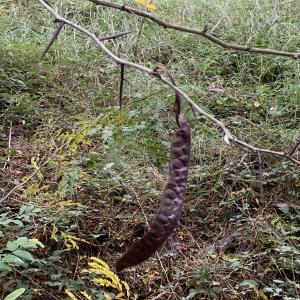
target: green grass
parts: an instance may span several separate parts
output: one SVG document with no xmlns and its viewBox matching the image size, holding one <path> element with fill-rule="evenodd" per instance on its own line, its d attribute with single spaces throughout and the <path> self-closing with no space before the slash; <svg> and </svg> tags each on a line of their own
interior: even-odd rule
<svg viewBox="0 0 300 300">
<path fill-rule="evenodd" d="M 119 67 L 96 48 L 94 44 L 78 32 L 66 27 L 41 63 L 39 57 L 55 27 L 52 17 L 36 2 L 3 0 L 0 5 L 0 190 L 2 196 L 23 182 L 49 158 L 54 155 L 33 177 L 0 205 L 0 298 L 19 288 L 26 288 L 21 299 L 65 299 L 65 287 L 83 299 L 79 291 L 85 291 L 96 299 L 103 299 L 105 290 L 113 297 L 114 290 L 93 284 L 91 276 L 81 272 L 87 267 L 88 257 L 98 256 L 112 266 L 129 245 L 147 229 L 146 218 L 151 221 L 159 206 L 159 198 L 167 178 L 170 141 L 176 126 L 172 112 L 173 92 L 145 74 L 130 68 L 125 68 L 124 109 L 120 112 L 118 106 Z M 160 263 L 156 257 L 136 268 L 127 271 L 121 276 L 142 299 L 299 299 L 300 256 L 299 251 L 299 220 L 300 172 L 298 167 L 277 157 L 263 155 L 263 175 L 264 195 L 260 198 L 257 157 L 233 146 L 226 146 L 218 129 L 210 122 L 193 114 L 186 105 L 185 110 L 193 130 L 193 145 L 189 181 L 184 210 L 176 232 L 159 253 Z M 105 43 L 113 52 L 124 58 L 153 68 L 159 63 L 166 64 L 180 86 L 202 107 L 224 121 L 234 134 L 249 143 L 276 150 L 288 150 L 299 138 L 300 106 L 300 62 L 288 58 L 245 53 L 223 49 L 200 37 L 161 28 L 146 21 L 139 39 L 140 18 L 110 9 L 98 7 L 86 1 L 52 1 L 62 14 L 101 35 L 117 31 L 133 31 L 129 36 Z M 299 17 L 300 5 L 297 1 L 242 0 L 238 1 L 162 1 L 156 1 L 159 15 L 172 22 L 198 28 L 208 25 L 217 36 L 229 42 L 288 51 L 300 51 Z M 46 246 L 42 249 L 28 248 L 34 257 L 34 261 L 24 258 L 24 262 L 8 261 L 9 249 L 7 243 L 20 237 L 37 238 Z M 232 236 L 236 238 L 218 253 L 211 252 L 214 242 Z M 76 241 L 80 249 L 68 249 L 63 234 L 73 235 L 88 242 Z M 1 262 L 12 266 L 12 271 L 5 271 Z"/>
</svg>

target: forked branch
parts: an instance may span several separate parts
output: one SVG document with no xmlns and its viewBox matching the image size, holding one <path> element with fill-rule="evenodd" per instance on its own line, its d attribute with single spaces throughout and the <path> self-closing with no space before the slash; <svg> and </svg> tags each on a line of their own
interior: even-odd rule
<svg viewBox="0 0 300 300">
<path fill-rule="evenodd" d="M 139 70 L 147 73 L 157 78 L 176 92 L 184 99 L 191 104 L 195 111 L 204 116 L 215 124 L 223 131 L 224 135 L 224 141 L 229 144 L 232 142 L 240 147 L 249 151 L 264 153 L 268 153 L 274 155 L 282 157 L 291 161 L 296 164 L 300 165 L 300 161 L 297 160 L 293 157 L 287 153 L 279 151 L 274 151 L 269 149 L 259 148 L 240 140 L 233 135 L 231 133 L 222 121 L 218 119 L 213 115 L 207 112 L 201 108 L 182 90 L 167 79 L 162 76 L 157 76 L 157 74 L 150 69 L 142 65 L 131 62 L 121 58 L 116 55 L 109 50 L 99 39 L 96 35 L 83 27 L 65 18 L 60 15 L 51 7 L 43 0 L 36 0 L 41 4 L 52 14 L 58 22 L 63 22 L 81 32 L 93 40 L 102 51 L 106 54 L 114 61 L 118 64 L 122 65 L 126 65 Z"/>
<path fill-rule="evenodd" d="M 101 0 L 88 0 L 98 5 L 108 7 L 120 10 L 139 16 L 146 18 L 157 24 L 162 27 L 184 32 L 190 33 L 201 36 L 220 46 L 224 48 L 230 49 L 247 52 L 263 54 L 267 55 L 282 56 L 289 57 L 295 59 L 300 59 L 300 52 L 293 52 L 283 51 L 265 48 L 259 48 L 253 47 L 246 45 L 240 45 L 226 42 L 209 33 L 208 28 L 205 26 L 203 30 L 188 27 L 170 23 L 165 21 L 156 15 L 152 13 L 140 10 L 136 8 L 126 5 L 122 5 L 117 3 L 109 2 Z"/>
</svg>

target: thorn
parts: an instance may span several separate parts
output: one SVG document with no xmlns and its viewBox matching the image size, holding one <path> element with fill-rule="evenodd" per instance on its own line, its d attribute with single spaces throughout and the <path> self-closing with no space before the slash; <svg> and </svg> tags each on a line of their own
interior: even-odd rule
<svg viewBox="0 0 300 300">
<path fill-rule="evenodd" d="M 65 23 L 61 21 L 58 24 L 58 25 L 55 31 L 49 41 L 48 44 L 42 54 L 40 60 L 42 60 L 54 42 L 57 38 L 59 34 Z"/>
</svg>

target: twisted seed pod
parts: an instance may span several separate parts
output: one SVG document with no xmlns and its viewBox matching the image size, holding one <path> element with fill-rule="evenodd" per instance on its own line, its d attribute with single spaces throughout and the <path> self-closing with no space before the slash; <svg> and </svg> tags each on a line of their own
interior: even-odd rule
<svg viewBox="0 0 300 300">
<path fill-rule="evenodd" d="M 161 205 L 158 213 L 156 216 L 150 229 L 143 237 L 130 247 L 128 251 L 117 261 L 116 266 L 117 273 L 126 268 L 139 264 L 146 260 L 156 252 L 164 243 L 174 230 L 178 222 L 181 212 L 184 200 L 188 175 L 188 171 L 191 145 L 191 130 L 183 114 L 179 114 L 177 119 L 178 123 L 178 128 L 172 140 L 170 160 L 170 171 L 168 181 L 163 193 L 161 200 Z"/>
</svg>

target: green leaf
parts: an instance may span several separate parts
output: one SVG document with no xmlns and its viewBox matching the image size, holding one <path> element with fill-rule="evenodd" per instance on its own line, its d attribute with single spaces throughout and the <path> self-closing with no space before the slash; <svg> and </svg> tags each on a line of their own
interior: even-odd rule
<svg viewBox="0 0 300 300">
<path fill-rule="evenodd" d="M 106 164 L 103 168 L 103 171 L 107 171 L 111 169 L 114 165 L 114 163 L 110 163 Z"/>
<path fill-rule="evenodd" d="M 238 287 L 248 286 L 248 287 L 252 288 L 257 286 L 258 285 L 256 281 L 254 280 L 244 280 L 238 284 Z"/>
<path fill-rule="evenodd" d="M 38 247 L 38 246 L 42 248 L 46 247 L 38 240 L 39 239 L 34 238 L 29 240 L 25 243 L 24 243 L 22 247 L 25 249 L 32 248 L 37 249 Z"/>
<path fill-rule="evenodd" d="M 16 225 L 23 226 L 23 222 L 19 220 L 12 220 L 12 224 L 13 223 Z"/>
<path fill-rule="evenodd" d="M 19 213 L 19 215 L 26 214 L 30 213 L 34 208 L 34 206 L 32 205 L 25 205 L 21 207 Z"/>
<path fill-rule="evenodd" d="M 223 101 L 221 99 L 217 99 L 216 102 L 218 105 L 223 105 Z"/>
<path fill-rule="evenodd" d="M 22 247 L 27 243 L 28 239 L 27 237 L 19 237 L 16 241 L 19 246 Z"/>
<path fill-rule="evenodd" d="M 16 250 L 19 246 L 17 242 L 15 241 L 8 241 L 6 245 L 6 249 L 12 252 Z"/>
<path fill-rule="evenodd" d="M 21 221 L 17 220 L 8 219 L 6 220 L 2 220 L 0 221 L 0 225 L 5 225 L 3 226 L 8 225 L 11 223 L 18 225 L 23 225 L 23 223 Z"/>
<path fill-rule="evenodd" d="M 202 289 L 190 289 L 189 292 L 189 294 L 186 298 L 186 300 L 189 300 L 195 298 L 193 297 L 200 294 L 204 294 L 205 296 L 206 292 Z"/>
<path fill-rule="evenodd" d="M 31 253 L 27 251 L 19 249 L 15 251 L 14 250 L 13 254 L 25 260 L 32 261 L 34 261 L 35 260 Z"/>
<path fill-rule="evenodd" d="M 7 272 L 13 271 L 12 270 L 12 268 L 8 265 L 3 262 L 0 262 L 0 271 Z"/>
<path fill-rule="evenodd" d="M 25 288 L 21 288 L 19 289 L 18 289 L 14 291 L 5 297 L 4 300 L 12 300 L 16 299 L 25 292 Z"/>
<path fill-rule="evenodd" d="M 25 264 L 25 262 L 18 257 L 14 255 L 7 255 L 1 259 L 3 260 L 1 261 L 6 262 L 10 264 L 21 265 Z"/>
</svg>

